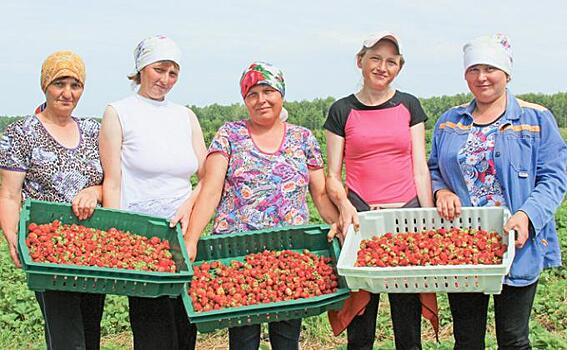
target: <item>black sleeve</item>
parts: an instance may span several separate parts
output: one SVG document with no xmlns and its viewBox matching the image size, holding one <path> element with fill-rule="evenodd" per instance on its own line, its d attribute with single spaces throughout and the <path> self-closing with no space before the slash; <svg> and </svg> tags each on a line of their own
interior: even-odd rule
<svg viewBox="0 0 567 350">
<path fill-rule="evenodd" d="M 350 108 L 344 98 L 334 102 L 331 106 L 328 113 L 327 118 L 324 124 L 324 128 L 335 134 L 345 138 L 345 128 L 347 119 L 350 112 Z"/>
<path fill-rule="evenodd" d="M 427 121 L 427 116 L 422 107 L 420 102 L 416 97 L 409 95 L 408 94 L 409 97 L 407 101 L 408 101 L 408 108 L 410 112 L 410 127 L 411 127 L 420 123 Z"/>
</svg>

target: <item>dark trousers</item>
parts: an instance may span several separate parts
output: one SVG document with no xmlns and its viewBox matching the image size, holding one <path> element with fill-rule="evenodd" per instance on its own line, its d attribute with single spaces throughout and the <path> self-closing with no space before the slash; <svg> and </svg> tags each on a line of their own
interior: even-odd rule
<svg viewBox="0 0 567 350">
<path fill-rule="evenodd" d="M 195 326 L 189 322 L 181 297 L 175 298 L 171 298 L 166 296 L 155 298 L 129 297 L 129 313 L 134 342 L 134 350 L 152 350 L 156 349 L 165 350 L 191 350 L 195 349 L 196 337 L 197 331 Z"/>
<path fill-rule="evenodd" d="M 295 350 L 299 349 L 299 337 L 301 329 L 301 319 L 272 322 L 268 323 L 270 343 L 273 350 Z M 260 343 L 260 335 L 261 330 L 260 325 L 252 325 L 239 327 L 229 328 L 229 349 L 234 350 L 255 350 L 259 349 Z"/>
<path fill-rule="evenodd" d="M 397 293 L 393 294 L 388 294 L 390 305 L 391 316 L 393 325 L 396 349 L 412 350 L 417 349 L 421 349 L 421 304 L 418 294 L 408 293 Z M 371 299 L 363 314 L 355 317 L 347 328 L 348 343 L 347 350 L 372 350 L 375 337 L 376 327 L 376 320 L 379 303 L 380 294 L 371 294 Z M 349 189 L 346 196 L 359 213 L 370 210 L 369 204 L 365 201 L 356 193 Z M 403 208 L 416 208 L 420 207 L 419 201 L 416 197 L 404 204 Z"/>
<path fill-rule="evenodd" d="M 100 323 L 102 316 L 104 306 L 105 294 L 95 294 L 71 292 L 55 291 L 35 292 L 45 322 L 44 326 L 47 349 L 52 350 L 98 350 L 100 347 Z"/>
<path fill-rule="evenodd" d="M 396 349 L 421 349 L 421 305 L 418 294 L 404 293 L 397 294 L 388 294 L 395 339 Z M 362 315 L 356 316 L 347 328 L 348 345 L 347 350 L 372 350 L 375 338 L 376 326 L 376 319 L 378 310 L 380 294 L 371 294 L 371 299 Z"/>
<path fill-rule="evenodd" d="M 529 338 L 529 319 L 537 287 L 537 281 L 529 286 L 521 287 L 515 287 L 504 285 L 501 294 L 494 296 L 496 333 L 498 348 L 502 350 L 515 349 L 531 349 Z M 449 302 L 453 319 L 453 324 L 455 343 L 454 349 L 479 350 L 485 348 L 485 340 L 489 295 L 478 293 L 448 293 Z"/>
</svg>

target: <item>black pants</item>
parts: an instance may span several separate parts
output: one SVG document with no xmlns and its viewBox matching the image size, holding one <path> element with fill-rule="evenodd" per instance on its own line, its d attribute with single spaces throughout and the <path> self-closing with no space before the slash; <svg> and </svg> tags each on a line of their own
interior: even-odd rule
<svg viewBox="0 0 567 350">
<path fill-rule="evenodd" d="M 421 349 L 421 303 L 419 299 L 419 294 L 409 293 L 395 293 L 393 294 L 388 294 L 395 341 L 396 349 L 401 350 L 410 350 Z M 347 328 L 348 345 L 347 350 L 372 350 L 375 337 L 376 321 L 380 294 L 371 294 L 371 299 L 363 314 L 355 317 Z M 365 201 L 356 193 L 349 189 L 346 196 L 358 212 L 370 211 L 370 205 Z M 401 207 L 406 208 L 420 208 L 420 203 L 416 196 Z"/>
<path fill-rule="evenodd" d="M 299 349 L 299 338 L 302 320 L 299 319 L 276 322 L 272 322 L 268 323 L 270 343 L 273 350 L 295 350 Z M 234 350 L 258 350 L 260 345 L 261 328 L 259 324 L 257 325 L 229 328 L 229 349 Z"/>
<path fill-rule="evenodd" d="M 501 294 L 494 296 L 496 333 L 498 348 L 502 350 L 515 349 L 531 349 L 529 338 L 529 319 L 537 287 L 537 282 L 525 287 L 515 287 L 504 285 Z M 485 340 L 489 295 L 478 293 L 448 293 L 454 327 L 455 349 L 461 349 L 472 350 L 485 348 Z"/>
<path fill-rule="evenodd" d="M 171 298 L 166 296 L 155 298 L 129 297 L 129 313 L 133 336 L 135 350 L 152 350 L 156 349 L 165 350 L 195 350 L 196 336 L 197 331 L 195 326 L 189 322 L 181 297 L 175 298 Z"/>
<path fill-rule="evenodd" d="M 55 291 L 35 292 L 45 322 L 44 326 L 47 349 L 52 350 L 98 350 L 100 347 L 100 323 L 102 316 L 104 305 L 105 295 L 84 293 Z"/>
<path fill-rule="evenodd" d="M 418 294 L 400 293 L 398 294 L 388 294 L 395 339 L 396 349 L 412 350 L 417 349 L 421 349 L 421 304 Z M 362 315 L 356 316 L 347 328 L 348 345 L 347 350 L 372 350 L 374 341 L 376 329 L 376 320 L 379 303 L 380 294 L 371 294 L 371 299 Z"/>
</svg>

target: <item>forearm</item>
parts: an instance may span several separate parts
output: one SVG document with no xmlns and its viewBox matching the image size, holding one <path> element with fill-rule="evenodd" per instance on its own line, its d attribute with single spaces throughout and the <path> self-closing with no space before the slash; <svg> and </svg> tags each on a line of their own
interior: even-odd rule
<svg viewBox="0 0 567 350">
<path fill-rule="evenodd" d="M 110 208 L 118 209 L 122 206 L 120 205 L 121 199 L 121 186 L 119 181 L 109 180 L 104 180 L 102 187 L 102 201 L 103 207 Z"/>
<path fill-rule="evenodd" d="M 326 187 L 327 195 L 330 201 L 339 209 L 351 203 L 348 200 L 346 191 L 340 179 L 332 175 L 327 176 Z"/>
<path fill-rule="evenodd" d="M 17 235 L 18 231 L 18 227 L 20 211 L 21 201 L 19 198 L 0 197 L 0 226 L 5 236 L 13 235 L 11 236 Z"/>
<path fill-rule="evenodd" d="M 204 188 L 200 190 L 190 217 L 189 224 L 186 236 L 186 241 L 195 244 L 199 239 L 213 215 L 220 200 L 221 194 L 222 191 L 208 191 Z"/>
<path fill-rule="evenodd" d="M 417 174 L 414 177 L 416 188 L 417 196 L 421 207 L 432 207 L 434 206 L 432 190 L 431 185 L 431 178 L 428 171 L 425 173 Z"/>
<path fill-rule="evenodd" d="M 191 193 L 189 197 L 187 198 L 186 203 L 190 203 L 192 204 L 191 207 L 193 207 L 193 206 L 197 200 L 197 199 L 202 188 L 202 181 L 199 181 L 195 187 L 193 188 Z"/>
<path fill-rule="evenodd" d="M 337 222 L 339 217 L 339 212 L 337 208 L 330 199 L 326 192 L 324 192 L 318 196 L 313 198 L 314 204 L 317 209 L 319 214 L 324 221 L 329 224 Z"/>
<path fill-rule="evenodd" d="M 545 132 L 542 131 L 541 142 L 538 148 L 538 158 L 535 170 L 535 186 L 524 203 L 518 209 L 527 214 L 536 232 L 540 232 L 544 226 L 554 219 L 555 213 L 557 209 L 563 201 L 567 187 L 567 146 L 563 140 L 554 122 L 553 116 L 549 114 L 547 121 L 542 128 Z"/>
</svg>

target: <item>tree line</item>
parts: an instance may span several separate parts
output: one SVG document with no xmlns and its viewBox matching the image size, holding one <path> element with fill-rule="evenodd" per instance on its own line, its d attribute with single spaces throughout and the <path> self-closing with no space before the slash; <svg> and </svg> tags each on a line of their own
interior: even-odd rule
<svg viewBox="0 0 567 350">
<path fill-rule="evenodd" d="M 289 112 L 289 122 L 306 127 L 313 131 L 319 140 L 324 140 L 323 127 L 329 108 L 336 98 L 329 97 L 325 98 L 319 98 L 309 101 L 298 101 L 284 102 L 284 106 Z M 235 104 L 224 106 L 216 104 L 202 107 L 190 106 L 199 118 L 207 143 L 211 140 L 218 128 L 226 121 L 243 119 L 247 117 L 247 110 L 243 104 Z M 448 109 L 468 102 L 472 100 L 472 94 L 456 94 L 458 95 L 423 98 L 419 98 L 429 119 L 426 123 L 426 129 L 432 129 L 438 117 Z M 544 106 L 552 111 L 560 127 L 567 128 L 567 91 L 553 94 L 538 94 L 532 93 L 515 96 L 523 100 Z"/>
<path fill-rule="evenodd" d="M 319 140 L 324 140 L 323 126 L 328 111 L 335 98 L 327 97 L 310 100 L 284 102 L 284 107 L 289 111 L 289 122 L 309 128 Z M 213 104 L 204 107 L 194 106 L 189 106 L 197 115 L 204 133 L 206 144 L 210 142 L 216 131 L 225 122 L 247 118 L 248 114 L 245 106 L 240 103 L 238 104 L 225 105 Z M 567 128 L 567 91 L 553 94 L 541 94 L 531 93 L 516 96 L 521 99 L 544 106 L 552 111 L 560 127 Z M 429 118 L 426 124 L 427 129 L 432 129 L 438 117 L 449 108 L 469 102 L 473 97 L 469 94 L 459 94 L 451 96 L 444 96 L 425 98 L 420 98 L 423 107 Z M 9 116 L 0 119 L 0 131 L 4 130 L 7 125 L 21 117 Z"/>
</svg>

